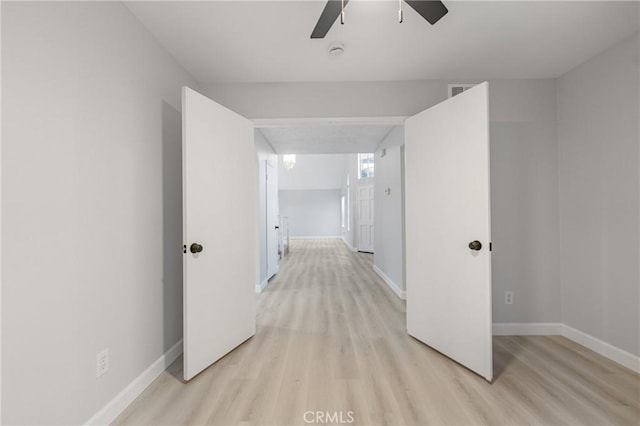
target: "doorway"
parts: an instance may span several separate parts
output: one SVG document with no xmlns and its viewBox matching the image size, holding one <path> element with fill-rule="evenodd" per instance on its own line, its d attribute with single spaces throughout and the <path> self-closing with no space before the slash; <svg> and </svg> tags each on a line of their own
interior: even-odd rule
<svg viewBox="0 0 640 426">
<path fill-rule="evenodd" d="M 445 101 L 406 120 L 405 150 L 408 159 L 405 173 L 407 202 L 404 210 L 407 218 L 406 261 L 408 299 L 407 310 L 407 330 L 410 335 L 491 380 L 491 286 L 489 242 L 488 115 L 488 85 L 483 83 L 456 97 Z M 299 143 L 298 149 L 321 149 L 327 152 L 352 152 L 349 143 L 371 141 L 370 131 L 383 132 L 374 149 L 357 149 L 356 152 L 375 152 L 392 131 L 376 126 L 333 125 L 302 128 L 261 128 L 260 132 L 276 154 L 290 154 Z M 187 90 L 183 112 L 189 137 L 182 142 L 187 149 L 207 146 L 207 140 L 217 140 L 215 147 L 221 150 L 230 148 L 206 122 L 222 117 L 235 121 L 228 127 L 220 127 L 222 133 L 236 134 L 243 145 L 249 140 L 246 119 L 227 110 L 223 112 L 218 104 Z M 357 192 L 359 249 L 375 249 L 373 202 L 374 186 L 361 185 Z M 188 372 L 186 360 L 198 358 L 199 365 L 205 365 L 208 357 L 212 363 L 219 357 L 202 352 L 203 344 L 190 345 L 187 332 L 189 328 L 201 334 L 207 331 L 197 324 L 193 309 L 185 304 L 185 379 L 198 373 L 194 369 Z M 208 288 L 205 279 L 187 279 L 195 269 L 216 264 L 216 259 L 205 255 L 205 261 L 197 262 L 201 247 L 185 266 L 185 296 L 195 289 L 204 290 Z M 250 300 L 245 299 L 247 309 L 247 329 L 234 334 L 234 341 L 241 344 L 243 336 L 255 334 L 255 316 L 248 315 Z M 485 252 L 480 253 L 482 245 L 477 239 L 468 244 L 469 253 L 461 249 L 459 240 L 474 233 L 485 243 Z M 229 153 L 248 165 L 251 158 L 244 149 L 231 149 Z M 185 209 L 185 219 L 194 222 L 202 215 L 194 210 Z M 209 208 L 208 194 L 194 192 L 195 200 L 205 202 L 200 206 Z M 230 198 L 230 205 L 222 208 L 225 212 L 233 213 L 233 206 L 243 207 L 242 203 Z M 302 136 L 305 131 L 318 138 L 320 143 L 315 145 Z M 459 170 L 476 171 L 467 179 L 460 179 Z M 185 176 L 195 175 L 187 159 L 184 170 Z M 252 262 L 257 254 L 245 249 L 244 257 Z M 336 207 L 338 227 L 340 227 L 340 195 Z M 467 314 L 451 319 L 452 313 L 461 309 Z M 195 300 L 201 314 L 206 300 Z M 250 214 L 258 209 L 248 203 L 245 213 Z M 426 310 L 437 314 L 427 318 L 419 314 Z M 244 176 L 240 180 L 245 187 L 251 181 Z M 185 179 L 185 194 L 193 189 Z M 481 353 L 474 357 L 465 356 L 478 349 Z M 332 143 L 327 143 L 326 132 L 334 137 Z M 239 223 L 236 217 L 230 216 L 229 223 Z M 447 331 L 452 324 L 457 326 L 452 334 Z M 355 128 L 359 134 L 344 136 Z M 204 165 L 198 155 L 197 167 Z M 465 294 L 484 297 L 461 297 Z M 466 220 L 469 227 L 459 226 Z M 203 128 L 212 134 L 201 134 Z M 477 220 L 469 220 L 477 213 Z M 469 277 L 469 272 L 480 272 Z"/>
</svg>

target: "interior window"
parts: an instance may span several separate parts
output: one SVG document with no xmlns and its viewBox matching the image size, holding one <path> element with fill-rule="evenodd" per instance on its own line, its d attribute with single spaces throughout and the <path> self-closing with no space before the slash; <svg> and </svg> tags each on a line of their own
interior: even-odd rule
<svg viewBox="0 0 640 426">
<path fill-rule="evenodd" d="M 358 167 L 359 173 L 358 175 L 359 179 L 366 178 L 374 177 L 374 159 L 375 161 L 374 153 L 358 153 Z"/>
</svg>

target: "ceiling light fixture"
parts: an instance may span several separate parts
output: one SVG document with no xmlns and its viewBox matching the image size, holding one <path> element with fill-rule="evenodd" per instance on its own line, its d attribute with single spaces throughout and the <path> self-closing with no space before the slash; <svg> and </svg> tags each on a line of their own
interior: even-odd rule
<svg viewBox="0 0 640 426">
<path fill-rule="evenodd" d="M 345 18 L 345 8 L 350 0 L 328 0 L 311 34 L 311 39 L 321 39 L 325 37 L 339 16 L 341 24 L 344 24 Z M 407 4 L 426 20 L 429 24 L 434 25 L 444 16 L 448 13 L 447 7 L 439 0 L 404 0 Z M 399 0 L 398 20 L 401 24 L 403 21 L 403 7 L 402 0 Z"/>
<path fill-rule="evenodd" d="M 296 155 L 294 154 L 291 154 L 287 155 L 283 155 L 282 159 L 284 168 L 289 171 L 289 170 L 293 169 L 296 163 Z"/>
</svg>

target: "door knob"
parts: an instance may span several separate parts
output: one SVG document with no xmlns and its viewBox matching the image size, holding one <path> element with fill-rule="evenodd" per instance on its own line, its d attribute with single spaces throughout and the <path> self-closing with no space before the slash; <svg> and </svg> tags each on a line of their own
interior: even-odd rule
<svg viewBox="0 0 640 426">
<path fill-rule="evenodd" d="M 475 240 L 471 242 L 468 244 L 469 249 L 478 251 L 481 250 L 482 246 L 481 242 Z"/>
<path fill-rule="evenodd" d="M 202 245 L 197 243 L 193 243 L 190 247 L 190 252 L 195 254 L 203 251 L 203 247 Z"/>
</svg>

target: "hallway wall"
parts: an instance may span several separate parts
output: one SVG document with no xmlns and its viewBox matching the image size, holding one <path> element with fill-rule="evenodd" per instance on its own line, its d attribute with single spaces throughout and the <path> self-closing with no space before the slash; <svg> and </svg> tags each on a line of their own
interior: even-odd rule
<svg viewBox="0 0 640 426">
<path fill-rule="evenodd" d="M 282 162 L 282 155 L 278 159 L 279 179 L 278 186 L 280 190 L 336 189 L 341 187 L 342 177 L 346 167 L 347 155 L 343 154 L 304 154 L 302 155 L 296 155 L 296 165 L 290 170 L 285 169 Z"/>
<path fill-rule="evenodd" d="M 374 207 L 375 214 L 374 265 L 402 291 L 406 290 L 404 270 L 404 236 L 403 232 L 404 216 L 404 202 L 402 190 L 403 171 L 402 166 L 402 145 L 404 145 L 404 127 L 399 126 L 392 129 L 379 146 L 375 154 L 375 171 L 374 180 L 375 184 Z M 382 157 L 382 149 L 386 149 L 386 155 Z M 389 194 L 385 193 L 386 188 L 390 190 Z"/>
<path fill-rule="evenodd" d="M 196 85 L 194 81 L 119 2 L 2 2 L 2 420 L 3 424 L 83 424 L 182 338 L 181 93 L 181 85 Z M 96 379 L 96 355 L 105 348 L 110 348 L 110 370 Z"/>
<path fill-rule="evenodd" d="M 341 236 L 341 190 L 342 180 L 347 164 L 347 154 L 305 154 L 296 156 L 296 165 L 290 170 L 286 170 L 282 163 L 282 156 L 279 156 L 279 189 L 280 211 L 281 216 L 288 217 L 290 230 L 290 237 L 294 238 L 307 237 L 316 238 Z"/>
<path fill-rule="evenodd" d="M 289 218 L 290 238 L 319 238 L 328 237 L 339 238 L 341 233 L 341 189 L 309 189 L 307 190 L 284 190 L 279 192 L 280 202 L 280 212 L 282 216 Z"/>
</svg>

